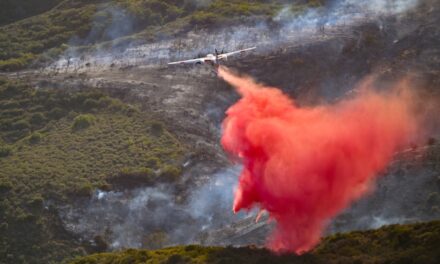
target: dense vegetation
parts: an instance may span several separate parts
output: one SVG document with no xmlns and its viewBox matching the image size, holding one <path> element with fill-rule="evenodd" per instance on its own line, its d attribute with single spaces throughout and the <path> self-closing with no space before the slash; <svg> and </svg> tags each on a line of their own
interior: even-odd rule
<svg viewBox="0 0 440 264">
<path fill-rule="evenodd" d="M 155 251 L 139 250 L 129 250 L 121 252 L 97 254 L 77 259 L 71 264 L 96 264 L 173 263 L 301 263 L 324 263 L 328 264 L 337 263 L 415 263 L 432 264 L 437 263 L 440 258 L 440 221 L 409 225 L 392 225 L 377 230 L 339 234 L 326 238 L 317 249 L 310 253 L 301 256 L 289 255 L 275 255 L 266 250 L 249 247 L 243 248 L 232 248 L 189 246 L 173 247 Z"/>
<path fill-rule="evenodd" d="M 54 7 L 63 0 L 41 0 L 37 1 L 21 0 L 2 0 L 0 3 L 0 25 L 3 25 L 12 22 L 41 13 L 50 9 Z"/>
<path fill-rule="evenodd" d="M 66 50 L 69 46 L 80 47 L 103 43 L 105 47 L 123 47 L 125 43 L 145 42 L 166 36 L 178 34 L 194 28 L 214 27 L 223 26 L 245 21 L 249 17 L 267 19 L 273 17 L 289 1 L 281 0 L 274 1 L 256 0 L 241 1 L 233 0 L 194 1 L 158 0 L 66 0 L 56 7 L 42 14 L 0 27 L 0 71 L 12 71 L 22 69 L 30 65 L 34 62 L 45 63 L 55 59 Z M 309 6 L 318 6 L 325 1 L 319 0 L 293 1 L 293 10 L 302 10 Z M 117 39 L 114 43 L 105 43 Z"/>
<path fill-rule="evenodd" d="M 126 188 L 129 184 L 137 186 L 162 181 L 174 181 L 180 174 L 180 167 L 183 151 L 183 147 L 175 137 L 167 131 L 162 123 L 152 120 L 133 107 L 98 92 L 76 92 L 72 93 L 40 89 L 36 90 L 25 84 L 0 79 L 0 263 L 49 263 L 73 254 L 84 254 L 82 245 L 76 245 L 73 238 L 63 230 L 57 217 L 56 206 L 72 199 L 89 196 L 95 189 Z"/>
<path fill-rule="evenodd" d="M 45 54 L 46 60 L 54 58 L 63 52 L 68 47 L 62 43 L 67 43 L 74 36 L 81 38 L 85 37 L 90 30 L 91 26 L 91 19 L 96 10 L 96 4 L 87 4 L 85 0 L 78 8 L 77 5 L 64 5 L 40 15 L 32 17 L 4 26 L 0 28 L 0 70 L 6 70 L 10 71 L 20 69 L 37 59 L 37 55 L 41 54 L 49 49 L 54 48 Z"/>
</svg>

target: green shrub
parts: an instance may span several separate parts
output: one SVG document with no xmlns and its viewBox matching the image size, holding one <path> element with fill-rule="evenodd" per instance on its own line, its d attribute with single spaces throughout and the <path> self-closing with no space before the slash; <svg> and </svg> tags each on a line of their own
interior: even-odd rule
<svg viewBox="0 0 440 264">
<path fill-rule="evenodd" d="M 13 187 L 12 183 L 8 180 L 6 180 L 0 179 L 0 195 L 6 194 L 6 193 L 10 191 Z"/>
<path fill-rule="evenodd" d="M 30 119 L 30 123 L 33 125 L 40 126 L 44 123 L 46 119 L 44 115 L 45 114 L 39 113 L 36 113 L 32 114 L 32 115 Z"/>
<path fill-rule="evenodd" d="M 29 138 L 29 143 L 34 144 L 36 144 L 40 142 L 42 138 L 43 137 L 41 133 L 37 132 L 34 132 Z"/>
<path fill-rule="evenodd" d="M 162 171 L 161 176 L 164 177 L 164 180 L 174 182 L 172 181 L 176 181 L 178 179 L 182 172 L 180 168 L 172 165 L 165 165 L 162 169 Z"/>
<path fill-rule="evenodd" d="M 22 128 L 24 129 L 16 129 L 5 134 L 4 133 L 4 138 L 10 141 L 12 141 L 14 142 L 27 136 L 30 134 L 30 129 L 26 128 Z"/>
<path fill-rule="evenodd" d="M 48 117 L 52 119 L 59 119 L 61 118 L 66 114 L 64 110 L 58 107 L 53 108 L 48 114 Z"/>
<path fill-rule="evenodd" d="M 122 110 L 123 108 L 124 110 L 124 105 L 121 101 L 117 100 L 112 100 L 112 101 L 109 107 L 110 111 L 117 112 Z"/>
<path fill-rule="evenodd" d="M 70 120 L 74 120 L 78 115 L 78 113 L 76 111 L 72 110 L 73 111 L 69 111 L 68 115 L 67 113 L 67 118 Z"/>
<path fill-rule="evenodd" d="M 94 99 L 89 99 L 91 98 L 84 100 L 84 107 L 86 110 L 90 110 L 96 108 L 98 108 L 100 105 L 99 101 L 98 101 Z"/>
<path fill-rule="evenodd" d="M 98 101 L 99 106 L 103 108 L 106 108 L 107 107 L 112 103 L 113 99 L 103 96 L 105 97 L 101 97 Z"/>
<path fill-rule="evenodd" d="M 126 188 L 135 188 L 141 186 L 150 185 L 155 183 L 156 176 L 153 170 L 149 168 L 135 169 L 137 168 L 123 168 L 119 173 L 108 178 L 107 181 L 111 184 L 117 187 Z"/>
<path fill-rule="evenodd" d="M 13 58 L 6 60 L 0 60 L 0 70 L 5 71 L 14 71 L 22 69 L 29 65 L 33 60 L 37 58 L 34 54 L 30 53 L 26 53 L 17 58 Z"/>
<path fill-rule="evenodd" d="M 164 125 L 160 122 L 154 121 L 156 122 L 152 122 L 151 126 L 150 124 L 151 129 L 151 133 L 156 136 L 159 136 L 163 133 L 164 129 Z"/>
<path fill-rule="evenodd" d="M 5 101 L 1 103 L 0 104 L 0 109 L 9 109 L 18 108 L 20 106 L 18 102 L 16 101 Z"/>
<path fill-rule="evenodd" d="M 92 185 L 88 182 L 87 182 L 80 185 L 73 189 L 73 193 L 72 194 L 76 196 L 76 195 L 82 197 L 80 196 L 89 197 L 93 194 L 94 189 Z"/>
<path fill-rule="evenodd" d="M 159 158 L 155 157 L 152 157 L 148 159 L 146 165 L 150 168 L 154 168 L 154 169 L 159 167 L 160 166 L 160 162 L 161 162 Z"/>
<path fill-rule="evenodd" d="M 143 178 L 148 178 L 152 175 L 154 175 L 154 171 L 149 168 L 134 169 L 130 168 L 123 168 L 120 173 L 120 175 L 124 177 Z"/>
<path fill-rule="evenodd" d="M 2 145 L 0 145 L 0 158 L 2 157 L 6 157 L 10 155 L 11 155 L 12 151 L 12 148 L 8 146 Z"/>
<path fill-rule="evenodd" d="M 10 99 L 10 98 L 20 94 L 21 93 L 23 88 L 22 86 L 18 84 L 13 82 L 9 82 L 0 89 L 0 99 Z"/>
<path fill-rule="evenodd" d="M 22 109 L 18 109 L 14 108 L 15 109 L 10 109 L 3 111 L 2 111 L 1 115 L 3 118 L 6 117 L 18 117 L 24 114 L 26 112 Z"/>
<path fill-rule="evenodd" d="M 29 200 L 28 205 L 31 208 L 35 211 L 37 210 L 41 210 L 43 208 L 44 200 L 41 194 L 36 194 Z"/>
<path fill-rule="evenodd" d="M 198 12 L 191 17 L 191 24 L 195 25 L 206 26 L 210 26 L 215 24 L 221 21 L 221 17 L 217 14 L 209 12 L 201 11 L 199 12 Z"/>
<path fill-rule="evenodd" d="M 72 127 L 74 130 L 78 130 L 87 128 L 93 124 L 95 124 L 94 123 L 96 119 L 92 114 L 83 114 L 76 117 L 75 118 Z"/>
<path fill-rule="evenodd" d="M 13 129 L 18 130 L 24 130 L 30 128 L 30 125 L 28 121 L 23 119 L 21 120 L 20 120 L 12 124 Z"/>
</svg>

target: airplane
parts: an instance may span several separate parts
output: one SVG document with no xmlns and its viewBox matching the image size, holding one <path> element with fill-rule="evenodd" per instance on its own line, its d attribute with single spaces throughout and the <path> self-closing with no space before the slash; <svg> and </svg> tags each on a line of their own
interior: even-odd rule
<svg viewBox="0 0 440 264">
<path fill-rule="evenodd" d="M 205 57 L 187 60 L 172 62 L 168 63 L 168 65 L 187 64 L 199 64 L 206 63 L 211 65 L 214 66 L 218 65 L 220 60 L 227 60 L 228 57 L 232 55 L 244 53 L 244 52 L 256 49 L 256 47 L 251 47 L 253 48 L 249 48 L 231 52 L 227 53 L 223 53 L 223 50 L 220 54 L 216 48 L 215 52 L 215 56 L 214 54 L 209 54 Z"/>
</svg>

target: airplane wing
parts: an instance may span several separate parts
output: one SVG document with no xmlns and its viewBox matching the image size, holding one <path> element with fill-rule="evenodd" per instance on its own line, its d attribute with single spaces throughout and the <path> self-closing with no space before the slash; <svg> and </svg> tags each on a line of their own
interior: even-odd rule
<svg viewBox="0 0 440 264">
<path fill-rule="evenodd" d="M 180 61 L 168 63 L 168 65 L 185 64 L 195 63 L 202 62 L 200 63 L 206 62 L 204 61 L 208 58 L 205 57 L 204 58 L 200 58 L 187 60 Z"/>
<path fill-rule="evenodd" d="M 231 52 L 218 55 L 218 59 L 224 59 L 232 55 L 238 54 L 240 53 L 244 53 L 244 52 L 256 49 L 256 47 L 251 47 L 253 48 L 249 48 L 241 50 Z"/>
</svg>

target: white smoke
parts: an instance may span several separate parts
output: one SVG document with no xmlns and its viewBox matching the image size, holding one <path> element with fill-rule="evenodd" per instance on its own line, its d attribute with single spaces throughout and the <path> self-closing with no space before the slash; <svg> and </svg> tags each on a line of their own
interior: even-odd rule
<svg viewBox="0 0 440 264">
<path fill-rule="evenodd" d="M 205 231 L 218 228 L 242 218 L 245 214 L 234 215 L 231 210 L 234 189 L 237 183 L 240 167 L 231 167 L 210 176 L 210 180 L 199 188 L 188 190 L 189 198 L 184 201 L 178 201 L 182 198 L 176 195 L 173 186 L 163 185 L 122 192 L 108 192 L 97 190 L 90 201 L 61 209 L 61 215 L 67 230 L 80 235 L 84 240 L 92 240 L 97 236 L 103 237 L 112 249 L 152 247 L 146 241 L 151 234 L 160 233 L 167 236 L 164 245 L 199 243 L 203 243 L 201 237 Z"/>
<path fill-rule="evenodd" d="M 201 55 L 212 53 L 214 49 L 229 51 L 258 45 L 258 53 L 271 52 L 280 48 L 292 47 L 326 39 L 339 34 L 350 32 L 351 27 L 366 22 L 380 23 L 381 19 L 390 16 L 396 16 L 406 13 L 419 5 L 423 0 L 342 0 L 340 1 L 332 1 L 324 7 L 309 8 L 298 13 L 292 12 L 291 5 L 287 5 L 274 17 L 274 21 L 279 24 L 275 26 L 264 21 L 250 25 L 240 25 L 213 30 L 197 30 L 191 31 L 184 36 L 131 47 L 129 44 L 124 51 L 109 50 L 82 54 L 83 60 L 79 59 L 79 55 L 72 59 L 72 63 L 76 65 L 73 69 L 86 72 L 88 68 L 84 66 L 87 62 L 98 69 L 112 65 L 123 67 L 129 65 L 165 65 L 168 61 L 194 58 Z M 52 65 L 52 68 L 65 68 L 68 62 L 66 59 L 69 55 Z M 124 33 L 128 28 L 115 25 L 114 36 Z M 124 18 L 125 11 L 119 10 L 119 14 L 114 17 Z M 200 0 L 195 3 L 202 5 L 207 4 L 211 1 Z M 124 20 L 120 20 L 117 24 L 124 24 Z"/>
<path fill-rule="evenodd" d="M 393 15 L 403 13 L 414 8 L 419 4 L 420 0 L 371 0 L 367 1 L 351 0 L 340 1 L 343 3 L 343 6 L 357 6 L 362 9 L 367 10 L 372 13 L 389 15 Z"/>
<path fill-rule="evenodd" d="M 408 222 L 412 221 L 411 220 L 403 217 L 393 217 L 389 218 L 381 216 L 373 216 L 372 219 L 372 221 L 369 229 L 377 229 L 383 226 L 394 224 L 400 224 Z"/>
</svg>

